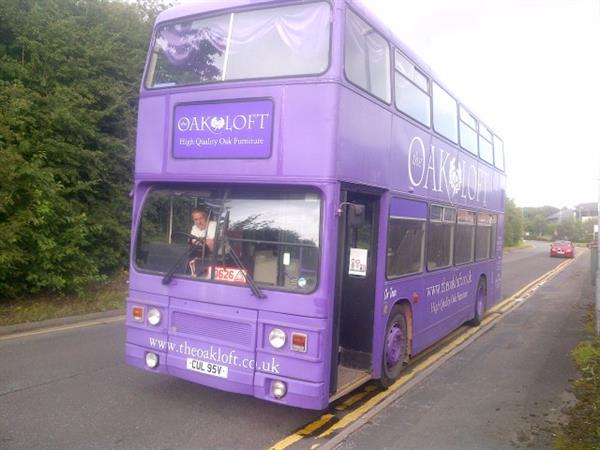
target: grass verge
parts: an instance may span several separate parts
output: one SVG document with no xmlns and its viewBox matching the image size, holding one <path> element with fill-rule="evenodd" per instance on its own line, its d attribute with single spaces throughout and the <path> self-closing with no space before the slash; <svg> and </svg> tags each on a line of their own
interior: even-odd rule
<svg viewBox="0 0 600 450">
<path fill-rule="evenodd" d="M 16 324 L 90 313 L 119 309 L 123 308 L 127 290 L 127 272 L 120 272 L 106 281 L 91 285 L 85 290 L 84 294 L 76 295 L 57 296 L 43 295 L 0 301 L 0 326 Z"/>
<path fill-rule="evenodd" d="M 594 329 L 595 319 L 593 306 L 588 313 L 586 327 L 590 335 L 589 339 L 580 342 L 571 353 L 581 374 L 581 378 L 572 382 L 577 402 L 568 412 L 568 421 L 563 427 L 554 440 L 554 448 L 560 450 L 600 450 L 600 337 L 594 337 Z"/>
</svg>

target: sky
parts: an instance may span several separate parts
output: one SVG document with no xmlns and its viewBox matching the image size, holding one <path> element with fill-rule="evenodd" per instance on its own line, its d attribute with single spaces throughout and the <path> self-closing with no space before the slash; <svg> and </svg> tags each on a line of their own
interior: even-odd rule
<svg viewBox="0 0 600 450">
<path fill-rule="evenodd" d="M 425 61 L 454 95 L 493 129 L 505 142 L 507 173 L 507 195 L 515 200 L 518 206 L 573 206 L 580 203 L 599 201 L 600 143 L 597 134 L 600 130 L 600 0 L 408 0 L 402 1 L 380 0 L 362 0 L 395 31 L 396 35 Z"/>
<path fill-rule="evenodd" d="M 600 0 L 362 0 L 392 28 L 398 37 L 428 63 L 444 85 L 466 106 L 504 140 L 507 171 L 507 195 L 515 200 L 517 206 L 543 206 L 572 207 L 579 203 L 597 202 L 600 194 L 600 141 L 596 135 L 600 128 Z"/>
</svg>

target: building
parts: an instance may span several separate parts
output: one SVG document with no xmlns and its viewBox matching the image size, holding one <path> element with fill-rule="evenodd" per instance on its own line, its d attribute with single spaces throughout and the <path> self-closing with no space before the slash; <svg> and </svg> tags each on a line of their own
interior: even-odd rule
<svg viewBox="0 0 600 450">
<path fill-rule="evenodd" d="M 583 203 L 575 206 L 576 219 L 580 220 L 584 222 L 592 220 L 596 220 L 597 222 L 598 216 L 598 203 Z"/>
</svg>

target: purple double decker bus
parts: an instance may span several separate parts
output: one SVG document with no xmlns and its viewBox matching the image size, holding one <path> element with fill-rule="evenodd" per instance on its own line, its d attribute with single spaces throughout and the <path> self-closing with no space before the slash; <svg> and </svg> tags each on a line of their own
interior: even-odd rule
<svg viewBox="0 0 600 450">
<path fill-rule="evenodd" d="M 163 11 L 156 21 L 140 94 L 134 192 L 130 278 L 127 311 L 126 362 L 149 372 L 168 374 L 204 385 L 296 407 L 319 409 L 372 378 L 389 387 L 412 357 L 466 322 L 478 325 L 485 311 L 500 299 L 505 179 L 503 142 L 441 84 L 428 67 L 359 2 L 349 0 L 201 1 Z"/>
</svg>

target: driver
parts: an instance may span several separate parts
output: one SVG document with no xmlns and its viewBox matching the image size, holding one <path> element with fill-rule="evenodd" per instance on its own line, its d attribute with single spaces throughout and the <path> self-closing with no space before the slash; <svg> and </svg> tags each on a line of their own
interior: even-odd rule
<svg viewBox="0 0 600 450">
<path fill-rule="evenodd" d="M 197 276 L 196 269 L 196 261 L 203 256 L 205 257 L 213 252 L 214 246 L 214 240 L 216 227 L 216 223 L 212 221 L 208 222 L 208 215 L 204 210 L 198 209 L 194 209 L 191 214 L 193 225 L 189 234 L 196 238 L 189 241 L 194 247 L 190 254 L 189 265 L 192 276 Z"/>
</svg>

